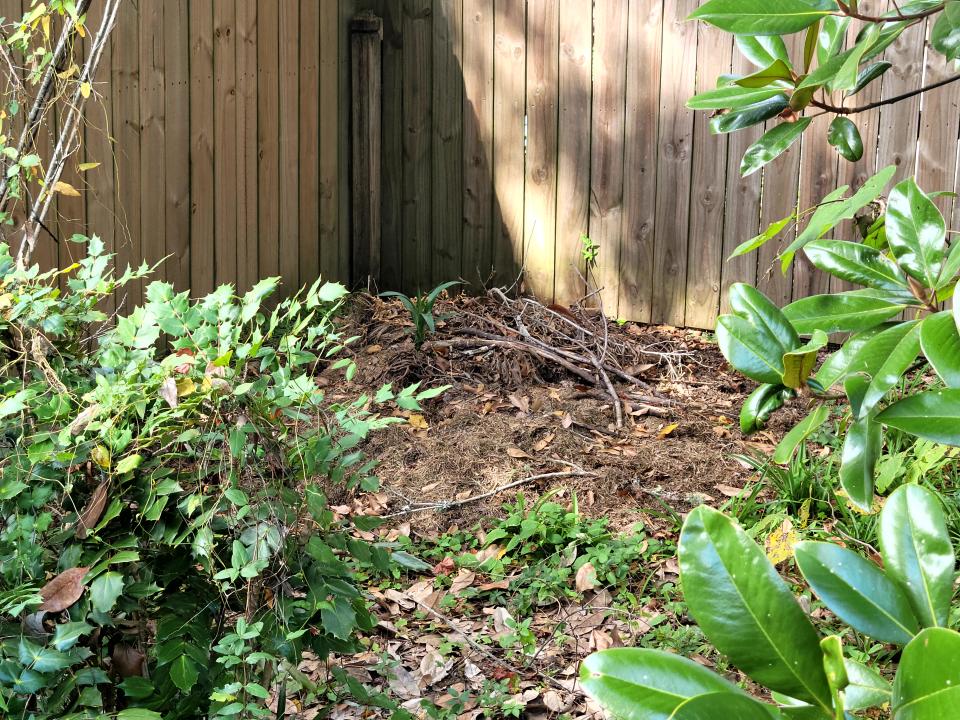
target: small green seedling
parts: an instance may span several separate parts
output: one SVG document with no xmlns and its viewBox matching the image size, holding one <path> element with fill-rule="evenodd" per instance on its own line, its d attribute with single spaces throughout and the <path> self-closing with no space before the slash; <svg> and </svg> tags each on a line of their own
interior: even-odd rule
<svg viewBox="0 0 960 720">
<path fill-rule="evenodd" d="M 461 281 L 449 281 L 439 285 L 427 294 L 411 297 L 399 292 L 391 291 L 380 293 L 379 297 L 398 297 L 410 314 L 413 322 L 413 327 L 412 331 L 415 347 L 419 350 L 423 343 L 428 332 L 434 333 L 436 319 L 433 314 L 433 308 L 440 294 L 449 288 L 461 284 Z"/>
</svg>

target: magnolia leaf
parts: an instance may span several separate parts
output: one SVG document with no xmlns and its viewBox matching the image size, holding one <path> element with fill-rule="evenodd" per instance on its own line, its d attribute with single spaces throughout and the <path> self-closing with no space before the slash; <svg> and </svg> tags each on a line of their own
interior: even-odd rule
<svg viewBox="0 0 960 720">
<path fill-rule="evenodd" d="M 783 384 L 789 388 L 798 389 L 804 386 L 816 362 L 819 350 L 827 345 L 829 338 L 822 330 L 815 330 L 810 340 L 801 347 L 784 354 L 783 359 Z"/>
<path fill-rule="evenodd" d="M 715 134 L 722 134 L 731 132 L 755 125 L 777 116 L 790 105 L 788 95 L 781 93 L 755 103 L 737 108 L 711 118 L 709 122 L 710 131 Z"/>
<path fill-rule="evenodd" d="M 82 596 L 84 589 L 83 580 L 90 568 L 86 567 L 75 567 L 61 573 L 49 581 L 40 591 L 40 595 L 44 602 L 39 606 L 38 610 L 51 613 L 61 612 L 72 605 Z"/>
<path fill-rule="evenodd" d="M 930 289 L 935 288 L 946 252 L 944 220 L 938 208 L 918 186 L 913 179 L 907 179 L 897 184 L 889 194 L 885 225 L 887 241 L 893 254 L 905 272 Z"/>
<path fill-rule="evenodd" d="M 851 503 L 864 512 L 872 512 L 874 496 L 874 471 L 882 446 L 882 425 L 868 416 L 852 424 L 848 429 L 843 446 L 840 473 L 841 485 Z"/>
<path fill-rule="evenodd" d="M 828 405 L 822 404 L 812 410 L 803 420 L 798 423 L 787 433 L 776 447 L 773 458 L 774 462 L 778 464 L 788 464 L 799 445 L 828 420 L 830 413 Z"/>
<path fill-rule="evenodd" d="M 740 172 L 742 176 L 747 176 L 755 172 L 784 152 L 799 139 L 803 132 L 813 120 L 809 117 L 805 117 L 793 122 L 782 122 L 769 130 L 747 149 L 741 161 Z"/>
<path fill-rule="evenodd" d="M 821 18 L 836 12 L 836 6 L 834 0 L 708 0 L 689 16 L 690 19 L 700 19 L 727 32 L 744 35 L 785 35 L 801 31 Z"/>
<path fill-rule="evenodd" d="M 960 664 L 956 661 L 960 653 L 960 633 L 942 628 L 930 628 L 917 635 L 903 651 L 896 674 L 891 702 L 892 716 L 900 720 L 936 720 L 953 717 L 960 702 Z"/>
<path fill-rule="evenodd" d="M 863 155 L 863 143 L 856 125 L 848 118 L 839 115 L 830 124 L 827 137 L 829 144 L 834 147 L 843 158 L 851 162 L 857 162 Z"/>
</svg>

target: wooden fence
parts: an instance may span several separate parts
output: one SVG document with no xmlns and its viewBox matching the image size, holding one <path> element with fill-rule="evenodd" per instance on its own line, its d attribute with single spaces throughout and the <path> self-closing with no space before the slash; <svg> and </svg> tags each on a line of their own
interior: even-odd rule
<svg viewBox="0 0 960 720">
<path fill-rule="evenodd" d="M 47 224 L 52 232 L 41 237 L 35 257 L 45 266 L 69 264 L 79 248 L 66 240 L 74 231 L 100 235 L 122 264 L 155 263 L 168 256 L 156 275 L 200 295 L 227 281 L 249 288 L 260 276 L 282 275 L 287 288 L 311 281 L 319 275 L 343 279 L 348 273 L 347 197 L 341 186 L 347 168 L 345 138 L 348 59 L 346 43 L 350 4 L 333 0 L 144 0 L 125 2 L 94 88 L 98 103 L 88 109 L 82 149 L 67 180 L 84 191 L 81 198 L 58 197 L 57 217 Z M 19 17 L 31 0 L 0 0 L 0 16 Z M 83 161 L 101 162 L 97 168 L 79 174 L 74 166 Z M 99 1 L 93 1 L 89 25 L 97 28 Z M 40 136 L 41 153 L 52 142 L 48 134 Z"/>
<path fill-rule="evenodd" d="M 817 119 L 802 142 L 763 172 L 742 180 L 738 173 L 740 156 L 761 130 L 711 137 L 705 115 L 684 108 L 688 96 L 712 85 L 719 72 L 746 70 L 728 35 L 684 20 L 698 0 L 141 0 L 125 7 L 95 90 L 102 105 L 88 115 L 82 160 L 101 161 L 100 167 L 65 179 L 87 190 L 81 198 L 60 197 L 51 237 L 42 238 L 38 257 L 44 264 L 67 263 L 77 248 L 64 240 L 80 229 L 99 234 L 124 262 L 166 260 L 159 274 L 200 294 L 225 281 L 249 287 L 257 277 L 280 274 L 289 287 L 323 276 L 350 278 L 350 99 L 361 91 L 350 80 L 350 20 L 366 10 L 383 18 L 380 158 L 380 287 L 420 290 L 459 276 L 473 282 L 512 284 L 523 266 L 526 287 L 546 300 L 575 301 L 583 291 L 580 235 L 588 234 L 600 247 L 597 273 L 607 314 L 643 321 L 711 328 L 728 285 L 737 279 L 755 282 L 778 302 L 826 289 L 829 282 L 799 261 L 790 276 L 768 271 L 777 248 L 725 263 L 732 248 L 767 224 L 815 201 L 840 183 L 859 184 L 879 167 L 896 162 L 900 176 L 915 172 L 928 190 L 956 188 L 959 84 L 861 115 L 865 157 L 851 166 L 825 144 L 825 119 Z M 925 26 L 907 31 L 886 53 L 897 66 L 865 92 L 861 102 L 894 96 L 948 72 L 939 54 L 925 52 Z M 0 0 L 0 15 L 17 16 L 31 0 Z"/>
<path fill-rule="evenodd" d="M 857 185 L 881 166 L 897 163 L 899 177 L 916 172 L 923 188 L 955 189 L 960 85 L 950 85 L 928 95 L 858 116 L 867 148 L 860 162 L 841 161 L 825 140 L 827 118 L 816 119 L 801 143 L 761 173 L 741 179 L 737 168 L 745 148 L 760 135 L 760 128 L 720 137 L 709 134 L 706 115 L 685 109 L 686 98 L 713 85 L 719 73 L 747 70 L 728 35 L 683 19 L 698 5 L 697 0 L 358 0 L 355 8 L 373 11 L 384 19 L 382 145 L 382 285 L 417 290 L 454 277 L 510 284 L 522 265 L 527 288 L 542 297 L 568 303 L 581 295 L 581 233 L 600 245 L 597 273 L 606 314 L 642 321 L 711 328 L 731 282 L 753 281 L 778 302 L 828 289 L 829 281 L 800 260 L 787 277 L 771 267 L 777 247 L 725 263 L 733 247 L 798 206 L 808 207 L 839 184 Z M 925 52 L 925 25 L 910 29 L 885 53 L 897 66 L 858 97 L 858 103 L 895 96 L 949 72 L 941 56 Z"/>
</svg>

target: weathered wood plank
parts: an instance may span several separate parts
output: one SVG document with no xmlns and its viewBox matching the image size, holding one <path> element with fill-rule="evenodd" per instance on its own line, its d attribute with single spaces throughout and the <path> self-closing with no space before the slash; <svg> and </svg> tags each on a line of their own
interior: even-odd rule
<svg viewBox="0 0 960 720">
<path fill-rule="evenodd" d="M 827 134 L 829 118 L 823 117 L 814 120 L 799 142 L 801 155 L 799 189 L 799 207 L 801 211 L 811 208 L 837 187 L 839 174 L 838 165 L 839 154 L 827 143 Z M 793 298 L 829 292 L 830 276 L 815 268 L 802 252 L 797 254 L 794 263 Z"/>
<path fill-rule="evenodd" d="M 591 193 L 589 236 L 599 248 L 596 268 L 590 279 L 601 289 L 600 297 L 605 315 L 617 318 L 618 309 L 619 275 L 623 209 L 623 155 L 625 120 L 628 0 L 610 0 L 594 5 L 594 54 L 591 147 Z"/>
<path fill-rule="evenodd" d="M 537 31 L 528 33 L 526 94 L 527 111 L 527 150 L 524 205 L 524 249 L 525 289 L 544 301 L 553 301 L 556 243 L 558 140 L 558 124 L 559 0 L 532 0 L 528 5 L 527 22 Z"/>
<path fill-rule="evenodd" d="M 262 277 L 273 277 L 280 275 L 279 244 L 279 191 L 280 165 L 279 142 L 280 125 L 279 86 L 279 18 L 277 12 L 265 12 L 258 15 L 257 30 L 257 88 L 258 200 L 258 256 L 259 272 Z"/>
<path fill-rule="evenodd" d="M 339 204 L 340 198 L 339 167 L 340 125 L 338 96 L 339 90 L 339 19 L 337 6 L 333 3 L 322 3 L 321 7 L 320 24 L 320 67 L 319 120 L 319 194 L 318 205 L 319 259 L 321 276 L 326 279 L 347 278 L 340 275 L 339 254 Z"/>
<path fill-rule="evenodd" d="M 236 15 L 236 32 L 237 132 L 236 136 L 237 148 L 237 263 L 238 267 L 237 288 L 245 292 L 259 280 L 258 246 L 257 107 L 257 45 L 258 3 L 254 0 L 237 0 Z"/>
<path fill-rule="evenodd" d="M 492 255 L 495 274 L 492 280 L 493 284 L 510 286 L 516 281 L 523 257 L 523 182 L 525 167 L 524 126 L 525 116 L 526 21 L 523 3 L 512 0 L 495 0 L 493 180 L 494 184 L 493 229 L 493 250 Z"/>
<path fill-rule="evenodd" d="M 653 285 L 653 264 L 657 179 L 658 133 L 659 128 L 663 17 L 663 0 L 631 0 L 628 39 L 626 108 L 623 238 L 620 255 L 620 279 L 619 304 L 621 317 L 644 322 L 650 322 Z"/>
<path fill-rule="evenodd" d="M 189 25 L 189 9 L 187 0 L 173 0 L 164 3 L 164 34 L 165 42 L 163 46 L 165 74 L 164 105 L 165 131 L 164 158 L 166 185 L 162 194 L 165 200 L 164 232 L 165 236 L 165 252 L 169 256 L 165 263 L 166 277 L 180 291 L 188 289 L 190 280 L 190 122 L 183 118 L 185 108 L 189 108 L 190 96 L 190 51 L 189 34 L 183 30 Z"/>
<path fill-rule="evenodd" d="M 463 128 L 463 227 L 460 271 L 463 278 L 476 287 L 482 286 L 489 276 L 492 262 L 492 241 L 493 177 L 492 173 L 494 36 L 494 0 L 464 0 L 463 76 L 464 80 L 464 94 L 462 114 Z"/>
<path fill-rule="evenodd" d="M 189 4 L 190 24 L 190 136 L 191 140 L 190 175 L 191 179 L 190 218 L 190 288 L 194 296 L 202 296 L 213 290 L 215 277 L 214 246 L 214 209 L 213 205 L 214 179 L 213 152 L 214 145 L 213 106 L 213 39 L 214 33 L 212 4 L 194 2 Z"/>
<path fill-rule="evenodd" d="M 166 3 L 145 3 L 140 6 L 139 23 L 139 81 L 140 123 L 140 197 L 134 201 L 139 202 L 141 223 L 140 233 L 142 258 L 152 265 L 156 265 L 166 256 L 165 231 L 166 198 L 165 127 L 165 61 L 164 8 Z M 155 274 L 154 279 L 166 279 L 166 264 L 160 264 Z"/>
<path fill-rule="evenodd" d="M 281 111 L 279 118 L 279 268 L 286 292 L 293 292 L 301 285 L 299 269 L 299 200 L 298 181 L 300 157 L 299 148 L 300 119 L 297 110 L 299 99 L 299 0 L 279 0 L 279 106 Z"/>
<path fill-rule="evenodd" d="M 571 304 L 583 298 L 585 288 L 582 278 L 585 270 L 581 250 L 581 237 L 589 231 L 592 35 L 592 0 L 564 0 L 560 5 L 560 43 L 558 77 L 558 143 L 555 296 L 558 303 Z"/>
<path fill-rule="evenodd" d="M 299 271 L 301 285 L 312 281 L 320 274 L 319 202 L 320 190 L 319 164 L 320 144 L 319 110 L 320 100 L 320 3 L 308 3 L 300 4 L 299 51 L 299 113 L 300 117 L 299 138 Z"/>
<path fill-rule="evenodd" d="M 657 211 L 655 225 L 656 231 L 653 258 L 653 298 L 651 306 L 651 321 L 683 325 L 687 281 L 687 239 L 689 226 L 691 170 L 692 166 L 693 114 L 684 104 L 693 93 L 696 76 L 697 41 L 697 25 L 685 19 L 697 6 L 696 0 L 665 0 L 663 10 L 663 45 L 674 49 L 669 61 L 663 64 L 660 91 L 660 135 L 657 168 Z"/>
<path fill-rule="evenodd" d="M 403 91 L 402 104 L 404 116 L 403 155 L 402 219 L 403 289 L 410 294 L 428 290 L 432 268 L 431 243 L 431 197 L 432 51 L 432 4 L 431 0 L 404 0 L 402 26 L 404 48 L 403 57 Z"/>
<path fill-rule="evenodd" d="M 723 259 L 724 199 L 727 183 L 727 154 L 728 136 L 713 136 L 709 130 L 709 116 L 705 113 L 695 113 L 691 149 L 692 168 L 686 266 L 686 285 L 684 323 L 696 327 L 714 327 L 718 311 Z M 703 23 L 698 23 L 696 93 L 715 87 L 716 75 L 728 69 L 733 45 L 731 36 Z"/>
<path fill-rule="evenodd" d="M 463 44 L 464 20 L 462 0 L 434 0 L 432 49 L 433 57 L 433 74 L 432 191 L 433 236 L 431 285 L 459 278 L 462 261 L 463 198 Z"/>
<path fill-rule="evenodd" d="M 917 142 L 921 99 L 919 95 L 881 108 L 879 131 L 878 156 L 878 168 L 893 164 L 899 166 L 893 180 L 898 181 L 915 174 L 916 169 Z M 885 58 L 893 63 L 893 67 L 883 76 L 882 98 L 887 99 L 915 89 L 922 78 L 924 50 L 924 24 L 920 23 L 907 29 L 885 52 Z"/>
</svg>

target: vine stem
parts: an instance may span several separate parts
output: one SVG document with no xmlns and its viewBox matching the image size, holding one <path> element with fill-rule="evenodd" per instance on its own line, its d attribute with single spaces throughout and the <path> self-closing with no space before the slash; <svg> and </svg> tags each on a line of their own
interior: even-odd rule
<svg viewBox="0 0 960 720">
<path fill-rule="evenodd" d="M 825 111 L 839 115 L 850 115 L 864 112 L 879 107 L 895 103 L 938 88 L 954 82 L 960 79 L 960 74 L 958 74 L 902 94 L 870 103 L 861 106 L 849 107 L 837 106 L 817 100 L 811 100 L 811 105 Z"/>
</svg>

